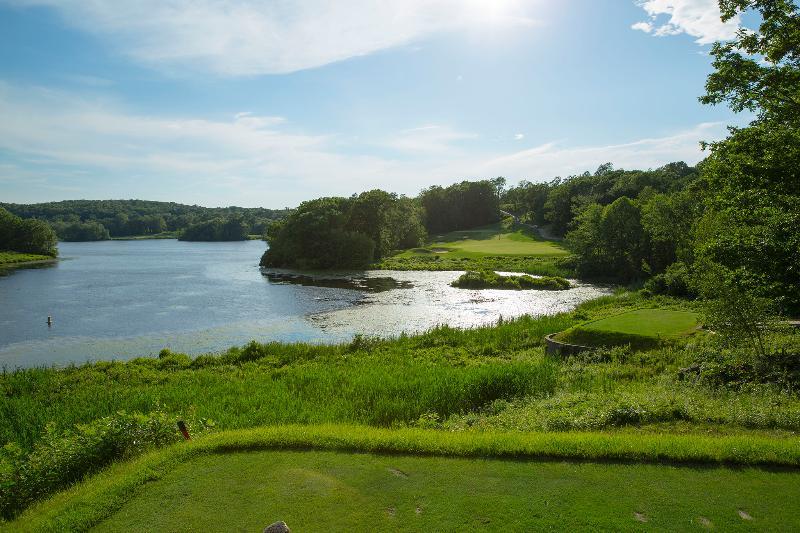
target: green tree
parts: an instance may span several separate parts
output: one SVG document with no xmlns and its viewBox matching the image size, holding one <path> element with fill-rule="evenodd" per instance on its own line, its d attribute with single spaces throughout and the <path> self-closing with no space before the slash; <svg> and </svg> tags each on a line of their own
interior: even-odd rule
<svg viewBox="0 0 800 533">
<path fill-rule="evenodd" d="M 760 14 L 761 22 L 757 31 L 740 28 L 734 40 L 714 44 L 711 51 L 715 71 L 708 76 L 705 95 L 700 98 L 701 102 L 708 104 L 726 103 L 736 112 L 747 110 L 757 113 L 760 120 L 774 120 L 781 123 L 800 123 L 800 12 L 794 0 L 719 0 L 723 21 L 728 21 L 744 11 L 753 10 Z"/>
<path fill-rule="evenodd" d="M 737 283 L 761 297 L 773 298 L 781 307 L 792 312 L 800 312 L 800 12 L 794 2 L 786 0 L 720 0 L 720 6 L 725 20 L 749 9 L 757 11 L 762 18 L 758 31 L 740 30 L 733 42 L 716 44 L 713 50 L 715 72 L 709 75 L 703 102 L 708 104 L 727 103 L 735 111 L 749 110 L 756 113 L 757 119 L 746 128 L 732 128 L 729 138 L 709 145 L 711 153 L 703 165 L 702 176 L 708 185 L 707 212 L 701 220 L 697 233 L 696 253 L 699 259 L 721 266 L 737 278 Z"/>
</svg>

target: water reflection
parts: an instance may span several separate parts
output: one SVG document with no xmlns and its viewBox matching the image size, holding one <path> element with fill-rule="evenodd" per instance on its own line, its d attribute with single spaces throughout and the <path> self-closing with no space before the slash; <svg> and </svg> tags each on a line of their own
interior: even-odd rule
<svg viewBox="0 0 800 533">
<path fill-rule="evenodd" d="M 66 259 L 46 268 L 17 270 L 0 280 L 0 367 L 29 366 L 83 362 L 89 359 L 124 359 L 155 354 L 163 347 L 192 354 L 214 352 L 251 341 L 347 342 L 355 334 L 390 336 L 425 330 L 442 323 L 457 327 L 474 327 L 525 314 L 538 315 L 569 310 L 586 300 L 609 292 L 605 288 L 579 283 L 565 291 L 460 290 L 449 286 L 462 272 L 410 272 L 384 271 L 325 273 L 281 271 L 262 272 L 257 265 L 264 248 L 264 242 L 196 243 L 162 240 L 60 244 L 60 253 Z M 53 327 L 46 327 L 46 316 L 53 316 Z"/>
</svg>

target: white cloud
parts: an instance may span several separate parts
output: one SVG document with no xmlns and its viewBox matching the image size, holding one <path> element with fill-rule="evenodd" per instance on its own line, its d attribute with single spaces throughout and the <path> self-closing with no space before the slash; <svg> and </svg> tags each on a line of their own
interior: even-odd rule
<svg viewBox="0 0 800 533">
<path fill-rule="evenodd" d="M 518 133 L 514 135 L 514 139 L 517 140 L 522 140 L 525 136 L 525 135 L 521 133 Z"/>
<path fill-rule="evenodd" d="M 696 42 L 702 45 L 732 39 L 735 35 L 740 23 L 738 15 L 727 22 L 722 22 L 717 0 L 638 0 L 637 4 L 645 10 L 649 17 L 649 21 L 638 22 L 632 25 L 633 29 L 642 31 L 657 36 L 675 35 L 685 33 L 696 38 Z M 658 19 L 663 16 L 669 17 L 666 21 L 659 23 Z"/>
<path fill-rule="evenodd" d="M 280 117 L 261 116 L 252 112 L 232 113 L 228 120 L 187 117 L 148 116 L 132 112 L 113 102 L 78 97 L 70 94 L 0 83 L 0 152 L 4 155 L 0 171 L 5 201 L 41 201 L 71 198 L 141 198 L 203 204 L 281 207 L 323 195 L 346 195 L 376 187 L 413 196 L 428 185 L 503 175 L 511 181 L 522 179 L 538 180 L 595 169 L 600 164 L 611 160 L 617 168 L 649 168 L 680 159 L 693 164 L 703 157 L 697 142 L 722 138 L 726 132 L 721 124 L 705 124 L 667 136 L 613 145 L 574 147 L 561 140 L 514 152 L 491 151 L 477 143 L 478 136 L 446 125 L 429 125 L 399 132 L 382 143 L 344 139 L 335 135 L 316 135 L 296 131 L 298 126 Z M 396 151 L 393 156 L 375 155 L 389 147 Z"/>
<path fill-rule="evenodd" d="M 247 75 L 285 73 L 311 68 L 415 41 L 438 32 L 469 29 L 483 30 L 488 26 L 530 25 L 533 20 L 533 4 L 524 0 L 301 0 L 293 1 L 265 0 L 256 2 L 244 0 L 0 0 L 15 6 L 45 6 L 58 10 L 70 24 L 85 31 L 108 38 L 125 53 L 146 64 L 164 67 L 188 65 L 226 75 Z"/>
<path fill-rule="evenodd" d="M 552 142 L 514 153 L 494 158 L 483 163 L 477 173 L 479 175 L 503 175 L 510 178 L 535 180 L 558 176 L 565 176 L 580 173 L 587 170 L 592 171 L 605 162 L 612 162 L 616 168 L 637 169 L 656 168 L 670 162 L 681 160 L 693 165 L 704 157 L 699 145 L 700 140 L 712 141 L 723 138 L 726 134 L 726 127 L 721 123 L 702 123 L 690 129 L 667 136 L 644 139 L 622 144 L 598 146 L 576 147 L 562 146 L 561 143 Z"/>
<path fill-rule="evenodd" d="M 477 138 L 477 135 L 458 131 L 447 126 L 437 125 L 428 125 L 404 130 L 383 144 L 388 147 L 403 152 L 421 155 L 441 155 L 458 151 L 460 142 Z"/>
</svg>

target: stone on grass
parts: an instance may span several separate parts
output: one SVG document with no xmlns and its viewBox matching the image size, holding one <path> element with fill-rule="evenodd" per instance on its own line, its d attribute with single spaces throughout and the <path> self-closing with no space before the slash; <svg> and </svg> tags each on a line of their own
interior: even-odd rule
<svg viewBox="0 0 800 533">
<path fill-rule="evenodd" d="M 286 523 L 282 521 L 278 521 L 264 528 L 263 533 L 290 533 L 290 530 Z"/>
</svg>

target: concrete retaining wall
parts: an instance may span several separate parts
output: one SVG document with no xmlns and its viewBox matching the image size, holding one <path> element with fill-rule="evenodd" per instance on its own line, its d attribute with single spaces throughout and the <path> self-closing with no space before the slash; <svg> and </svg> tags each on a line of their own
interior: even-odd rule
<svg viewBox="0 0 800 533">
<path fill-rule="evenodd" d="M 568 357 L 592 349 L 591 347 L 573 344 L 565 343 L 553 339 L 555 334 L 551 334 L 544 337 L 546 344 L 546 354 L 555 356 Z"/>
</svg>

